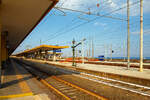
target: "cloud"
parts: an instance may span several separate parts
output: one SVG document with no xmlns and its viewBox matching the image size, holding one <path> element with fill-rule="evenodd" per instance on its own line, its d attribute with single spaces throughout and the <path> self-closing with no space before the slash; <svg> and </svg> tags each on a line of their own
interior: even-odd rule
<svg viewBox="0 0 150 100">
<path fill-rule="evenodd" d="M 139 16 L 140 14 L 140 3 L 137 4 L 132 6 L 130 6 L 130 16 Z M 149 13 L 150 11 L 149 7 L 150 3 L 150 0 L 144 0 L 143 3 L 143 13 Z M 119 14 L 126 15 L 127 13 L 127 9 L 124 9 L 117 12 Z M 137 2 L 137 0 L 130 0 L 130 4 L 131 4 L 135 2 Z M 127 5 L 126 2 L 122 4 L 122 6 L 126 6 Z"/>
<path fill-rule="evenodd" d="M 126 0 L 125 1 L 123 0 L 60 0 L 60 3 L 59 1 L 58 6 L 61 6 L 65 8 L 75 9 L 77 10 L 88 11 L 88 8 L 92 9 L 90 11 L 96 12 L 101 11 L 102 14 L 103 12 L 106 13 L 121 7 L 126 5 Z M 140 13 L 140 5 L 139 4 L 132 6 L 130 9 L 130 16 L 138 16 Z M 150 3 L 150 0 L 144 0 L 143 3 L 144 7 L 143 5 L 144 13 L 149 13 L 150 11 L 149 7 Z M 124 10 L 121 10 L 114 14 L 126 15 L 126 9 L 122 9 Z M 134 2 L 139 1 L 137 0 L 130 0 L 130 4 Z M 99 3 L 100 5 L 100 7 L 95 6 Z"/>
<path fill-rule="evenodd" d="M 145 0 L 143 5 L 145 6 L 143 8 L 145 13 L 149 13 L 150 11 L 150 7 L 149 9 L 150 4 L 150 0 Z"/>
<path fill-rule="evenodd" d="M 150 29 L 145 29 L 143 32 L 144 35 L 150 35 Z M 140 30 L 138 31 L 131 32 L 131 34 L 137 35 L 140 34 Z"/>
<path fill-rule="evenodd" d="M 94 26 L 102 26 L 103 27 L 107 25 L 106 23 L 102 23 L 96 22 L 95 21 Z"/>
<path fill-rule="evenodd" d="M 99 8 L 103 8 L 104 7 L 108 9 L 115 8 L 117 7 L 117 4 L 113 1 L 119 1 L 117 0 L 60 0 L 59 4 L 57 5 L 60 6 L 63 4 L 63 6 L 61 7 L 67 8 L 79 10 L 86 10 L 87 11 L 89 7 L 92 11 L 99 10 Z M 100 4 L 100 7 L 97 7 L 97 4 Z"/>
</svg>

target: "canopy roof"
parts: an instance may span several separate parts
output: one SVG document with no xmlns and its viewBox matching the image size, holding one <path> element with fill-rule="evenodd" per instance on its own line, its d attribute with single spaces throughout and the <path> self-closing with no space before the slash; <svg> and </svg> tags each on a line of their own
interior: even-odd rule
<svg viewBox="0 0 150 100">
<path fill-rule="evenodd" d="M 22 52 L 15 55 L 20 55 L 24 54 L 33 53 L 39 51 L 47 51 L 56 50 L 60 49 L 69 48 L 69 46 L 61 46 L 47 45 L 40 45 L 42 46 L 38 46 L 34 48 L 26 50 L 23 52 Z"/>
<path fill-rule="evenodd" d="M 13 52 L 19 45 L 28 35 L 36 26 L 50 10 L 55 6 L 58 1 L 59 0 L 0 0 L 0 12 L 2 28 L 2 32 L 3 34 L 7 33 L 8 35 L 7 44 L 9 47 L 9 51 L 8 49 L 9 54 L 12 54 Z"/>
</svg>

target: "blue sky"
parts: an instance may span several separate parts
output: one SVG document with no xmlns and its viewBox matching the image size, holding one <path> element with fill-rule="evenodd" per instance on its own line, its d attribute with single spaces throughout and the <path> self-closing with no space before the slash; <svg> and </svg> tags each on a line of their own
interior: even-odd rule
<svg viewBox="0 0 150 100">
<path fill-rule="evenodd" d="M 82 14 L 78 12 L 74 12 L 66 10 L 59 9 L 53 9 L 29 35 L 16 50 L 15 53 L 21 52 L 22 51 L 28 48 L 32 48 L 40 45 L 40 41 L 41 39 L 41 44 L 56 45 L 67 45 L 71 46 L 71 42 L 74 37 L 77 42 L 78 42 L 84 38 L 86 38 L 85 45 L 84 44 L 85 51 L 85 55 L 88 51 L 89 49 L 89 45 L 93 39 L 94 43 L 94 48 L 95 54 L 94 52 L 95 57 L 99 55 L 103 55 L 106 50 L 106 47 L 104 50 L 104 44 L 108 49 L 108 57 L 109 55 L 110 49 L 110 45 L 112 45 L 112 49 L 114 50 L 113 56 L 115 57 L 119 57 L 124 55 L 123 50 L 125 49 L 126 51 L 127 29 L 127 22 L 125 21 L 108 18 L 104 17 L 100 17 L 92 15 Z M 60 0 L 60 2 L 56 5 L 57 7 L 66 8 L 87 12 L 89 12 L 93 14 L 98 14 L 105 15 L 109 13 L 110 14 L 107 16 L 112 16 L 116 18 L 126 19 L 126 8 L 115 12 L 114 13 L 110 13 L 111 12 L 121 7 L 127 6 L 126 5 L 126 0 Z M 134 5 L 131 5 L 130 12 L 130 17 L 131 45 L 131 56 L 136 57 L 140 56 L 139 55 L 139 45 L 140 19 L 140 15 L 139 3 L 138 3 Z M 144 57 L 150 57 L 150 23 L 150 11 L 149 7 L 150 3 L 150 0 L 144 0 Z M 71 56 L 71 49 L 69 48 L 70 49 L 65 49 L 63 50 L 64 56 Z M 140 0 L 130 0 L 130 4 L 131 4 Z M 80 46 L 76 49 L 81 50 L 81 46 Z M 99 8 L 95 5 L 100 4 Z M 93 21 L 92 21 L 95 17 L 97 19 Z M 81 26 L 82 23 L 87 23 L 82 25 Z"/>
</svg>

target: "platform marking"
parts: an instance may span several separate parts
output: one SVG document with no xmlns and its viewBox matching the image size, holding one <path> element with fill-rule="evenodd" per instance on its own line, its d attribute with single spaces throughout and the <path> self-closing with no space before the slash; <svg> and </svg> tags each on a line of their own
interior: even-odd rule
<svg viewBox="0 0 150 100">
<path fill-rule="evenodd" d="M 27 93 L 30 92 L 28 93 L 33 92 L 31 90 L 25 81 L 21 81 L 20 83 L 19 81 L 19 85 L 23 93 Z M 16 76 L 18 80 L 21 79 L 23 79 L 24 78 L 18 70 L 12 62 L 14 68 L 17 75 Z"/>
<path fill-rule="evenodd" d="M 10 95 L 4 96 L 0 96 L 0 99 L 6 99 L 13 98 L 22 97 L 29 96 L 33 96 L 33 93 L 31 92 L 29 93 L 20 94 Z"/>
</svg>

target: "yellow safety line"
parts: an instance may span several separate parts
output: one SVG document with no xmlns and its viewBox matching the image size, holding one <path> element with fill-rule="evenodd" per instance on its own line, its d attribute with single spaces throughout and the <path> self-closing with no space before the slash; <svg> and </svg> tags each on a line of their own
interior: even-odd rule
<svg viewBox="0 0 150 100">
<path fill-rule="evenodd" d="M 71 100 L 71 99 L 58 90 L 48 83 L 44 80 L 41 79 L 40 81 L 47 86 L 52 89 L 60 95 L 62 96 L 67 100 Z"/>
<path fill-rule="evenodd" d="M 33 92 L 31 90 L 25 81 L 21 81 L 21 82 L 19 82 L 19 85 L 23 93 Z M 16 74 L 18 74 L 18 75 L 16 75 L 17 78 L 19 80 L 19 79 L 23 79 L 24 78 L 19 72 L 18 69 L 15 67 L 15 65 L 13 65 L 14 69 L 15 69 Z M 20 75 L 19 75 L 20 74 Z"/>
<path fill-rule="evenodd" d="M 92 92 L 79 87 L 75 85 L 61 79 L 55 76 L 53 76 L 51 77 L 59 81 L 71 86 L 85 92 L 86 93 L 96 97 L 101 100 L 107 100 L 107 99 Z"/>
<path fill-rule="evenodd" d="M 29 93 L 19 94 L 13 95 L 1 96 L 0 95 L 0 99 L 5 99 L 12 98 L 23 97 L 28 96 L 32 96 L 34 94 L 31 92 Z"/>
</svg>

